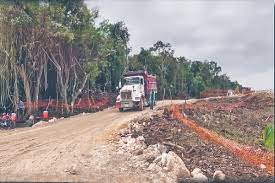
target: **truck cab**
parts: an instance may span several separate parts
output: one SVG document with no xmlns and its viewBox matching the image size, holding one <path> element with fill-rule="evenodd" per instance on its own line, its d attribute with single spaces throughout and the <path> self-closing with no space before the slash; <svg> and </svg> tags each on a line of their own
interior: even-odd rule
<svg viewBox="0 0 275 183">
<path fill-rule="evenodd" d="M 120 89 L 119 94 L 116 100 L 116 107 L 119 108 L 119 111 L 123 111 L 124 109 L 131 108 L 138 108 L 139 110 L 143 110 L 144 106 L 148 106 L 149 104 L 149 91 L 150 91 L 154 88 L 151 81 L 150 83 L 148 78 L 152 78 L 155 82 L 155 90 L 156 88 L 156 77 L 151 75 L 148 75 L 146 71 L 132 71 L 125 74 L 124 75 L 124 84 L 122 88 Z"/>
</svg>

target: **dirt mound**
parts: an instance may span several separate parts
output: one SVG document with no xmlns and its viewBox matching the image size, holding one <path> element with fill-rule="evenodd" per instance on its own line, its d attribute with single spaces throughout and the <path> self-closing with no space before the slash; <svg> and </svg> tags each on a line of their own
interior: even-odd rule
<svg viewBox="0 0 275 183">
<path fill-rule="evenodd" d="M 274 94 L 271 92 L 254 92 L 256 93 L 252 93 L 242 96 L 225 97 L 221 98 L 212 98 L 208 100 L 204 100 L 196 102 L 196 105 L 208 105 L 210 109 L 211 108 L 217 109 L 218 108 L 222 110 L 232 110 L 236 108 L 240 108 L 255 109 L 269 107 L 274 107 Z"/>
<path fill-rule="evenodd" d="M 242 100 L 244 104 L 243 105 L 249 109 L 253 109 L 269 107 L 274 107 L 274 94 L 270 92 L 255 92 L 257 93 L 250 94 L 243 97 L 240 99 Z"/>
</svg>

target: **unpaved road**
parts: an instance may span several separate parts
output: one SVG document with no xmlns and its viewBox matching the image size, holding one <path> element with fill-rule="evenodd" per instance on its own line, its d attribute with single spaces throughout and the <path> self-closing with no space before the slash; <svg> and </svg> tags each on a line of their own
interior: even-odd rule
<svg viewBox="0 0 275 183">
<path fill-rule="evenodd" d="M 124 157 L 118 156 L 114 153 L 115 149 L 110 144 L 110 140 L 114 139 L 119 129 L 124 126 L 133 119 L 153 112 L 147 108 L 143 112 L 133 111 L 128 111 L 121 113 L 113 108 L 109 108 L 97 113 L 80 115 L 61 120 L 48 126 L 31 128 L 18 129 L 14 131 L 0 131 L 0 181 L 80 181 L 103 182 L 142 182 L 146 180 L 146 177 L 143 177 L 141 172 L 134 172 L 137 170 L 131 170 L 127 169 L 127 161 Z M 171 101 L 159 101 L 158 106 L 166 105 L 171 103 Z M 183 101 L 173 101 L 174 104 Z"/>
</svg>

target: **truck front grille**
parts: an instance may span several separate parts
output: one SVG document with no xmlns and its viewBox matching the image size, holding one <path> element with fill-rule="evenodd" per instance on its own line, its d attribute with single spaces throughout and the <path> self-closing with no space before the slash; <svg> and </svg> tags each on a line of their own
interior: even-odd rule
<svg viewBox="0 0 275 183">
<path fill-rule="evenodd" d="M 122 92 L 121 93 L 121 100 L 131 100 L 131 91 L 124 91 Z"/>
</svg>

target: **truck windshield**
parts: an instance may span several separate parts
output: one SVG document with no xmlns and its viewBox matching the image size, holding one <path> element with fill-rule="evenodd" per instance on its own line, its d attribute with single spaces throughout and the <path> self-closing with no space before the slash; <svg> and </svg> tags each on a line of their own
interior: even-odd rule
<svg viewBox="0 0 275 183">
<path fill-rule="evenodd" d="M 135 78 L 126 78 L 126 83 L 124 84 L 129 85 L 139 84 L 140 83 L 140 79 L 137 77 L 133 77 Z"/>
</svg>

